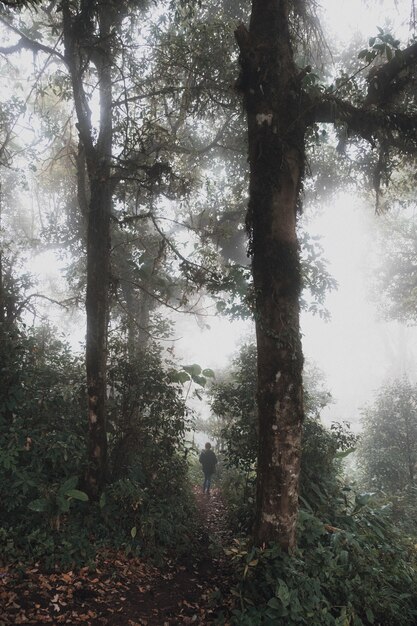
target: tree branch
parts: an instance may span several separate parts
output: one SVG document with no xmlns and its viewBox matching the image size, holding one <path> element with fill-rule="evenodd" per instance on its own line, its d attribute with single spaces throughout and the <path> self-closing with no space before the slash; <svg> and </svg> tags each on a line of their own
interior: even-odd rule
<svg viewBox="0 0 417 626">
<path fill-rule="evenodd" d="M 38 298 L 43 299 L 51 303 L 59 306 L 67 310 L 69 309 L 71 305 L 77 304 L 79 300 L 78 297 L 67 298 L 67 299 L 60 301 L 39 293 L 34 293 L 27 296 L 19 305 L 17 312 L 17 316 L 19 316 L 24 308 L 26 307 L 33 298 Z"/>
<path fill-rule="evenodd" d="M 417 41 L 404 50 L 398 51 L 392 59 L 372 72 L 368 80 L 368 91 L 364 105 L 384 105 L 391 98 L 404 88 L 405 84 L 411 79 L 411 70 L 415 68 L 417 61 Z"/>
<path fill-rule="evenodd" d="M 346 101 L 335 97 L 327 97 L 308 108 L 307 115 L 307 123 L 311 124 L 316 122 L 327 123 L 344 123 L 354 133 L 373 144 L 377 134 L 384 131 L 390 134 L 392 143 L 396 143 L 400 138 L 410 143 L 415 150 L 417 143 L 417 116 L 398 112 L 387 112 L 377 108 L 357 107 Z"/>
<path fill-rule="evenodd" d="M 6 47 L 0 47 L 0 53 L 6 54 L 10 54 L 24 49 L 28 49 L 36 53 L 39 52 L 43 52 L 56 57 L 66 64 L 65 58 L 56 48 L 57 42 L 54 48 L 36 41 L 28 37 L 16 27 L 11 24 L 0 15 L 0 22 L 13 32 L 20 36 L 20 41 L 16 44 Z"/>
</svg>

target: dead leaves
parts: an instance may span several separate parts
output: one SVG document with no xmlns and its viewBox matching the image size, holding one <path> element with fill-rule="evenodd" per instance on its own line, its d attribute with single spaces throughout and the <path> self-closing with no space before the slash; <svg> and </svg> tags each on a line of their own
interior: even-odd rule
<svg viewBox="0 0 417 626">
<path fill-rule="evenodd" d="M 112 620 L 112 615 L 123 612 L 127 594 L 136 595 L 141 585 L 145 590 L 150 589 L 151 583 L 157 572 L 155 568 L 136 559 L 129 560 L 123 555 L 106 554 L 99 559 L 93 572 L 86 567 L 77 572 L 72 571 L 46 574 L 37 567 L 28 568 L 23 574 L 12 573 L 6 570 L 0 572 L 0 626 L 12 624 L 82 624 L 108 624 L 117 623 Z"/>
<path fill-rule="evenodd" d="M 227 531 L 223 506 L 215 491 L 209 499 L 205 498 L 200 493 L 196 493 L 201 519 L 201 556 L 195 561 L 190 554 L 185 566 L 172 561 L 163 568 L 158 569 L 140 559 L 127 558 L 122 552 L 109 551 L 100 555 L 92 569 L 85 567 L 77 571 L 44 573 L 37 565 L 15 573 L 6 568 L 0 569 L 0 626 L 8 626 L 14 624 L 65 624 L 91 626 L 163 626 L 185 625 L 206 626 L 214 624 L 222 594 L 219 587 L 228 588 L 227 576 L 223 573 L 222 549 L 212 551 L 215 543 L 220 549 L 226 540 Z"/>
</svg>

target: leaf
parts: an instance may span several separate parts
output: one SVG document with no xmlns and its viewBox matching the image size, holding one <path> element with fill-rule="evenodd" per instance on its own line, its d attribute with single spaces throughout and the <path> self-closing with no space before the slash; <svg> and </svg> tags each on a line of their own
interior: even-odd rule
<svg viewBox="0 0 417 626">
<path fill-rule="evenodd" d="M 290 601 L 290 593 L 288 587 L 285 582 L 279 579 L 278 580 L 279 584 L 278 589 L 276 593 L 277 597 L 281 600 L 282 604 L 284 607 L 288 606 L 288 605 Z"/>
<path fill-rule="evenodd" d="M 340 451 L 335 454 L 335 458 L 340 459 L 342 459 L 346 457 L 357 450 L 353 447 L 346 450 Z"/>
<path fill-rule="evenodd" d="M 174 382 L 178 382 L 182 384 L 186 383 L 186 382 L 190 381 L 190 375 L 184 371 L 173 371 L 175 372 L 171 372 L 171 380 Z"/>
<path fill-rule="evenodd" d="M 48 503 L 49 502 L 45 499 L 36 499 L 29 503 L 28 508 L 33 511 L 38 512 L 43 512 L 47 509 Z"/>
<path fill-rule="evenodd" d="M 346 565 L 348 563 L 349 557 L 349 553 L 345 550 L 341 550 L 339 554 L 339 558 L 340 562 L 342 565 Z"/>
<path fill-rule="evenodd" d="M 132 538 L 135 538 L 137 534 L 137 528 L 135 525 L 133 528 L 132 526 L 130 533 Z"/>
<path fill-rule="evenodd" d="M 59 490 L 62 494 L 65 494 L 70 490 L 75 488 L 78 482 L 78 476 L 72 476 L 65 481 L 60 485 Z"/>
<path fill-rule="evenodd" d="M 89 498 L 87 494 L 83 491 L 76 489 L 69 489 L 71 490 L 67 491 L 65 495 L 70 498 L 85 502 L 89 500 Z"/>
<path fill-rule="evenodd" d="M 273 597 L 267 603 L 270 608 L 275 609 L 279 609 L 281 608 L 281 604 L 278 599 L 279 598 Z"/>
<path fill-rule="evenodd" d="M 355 500 L 355 505 L 360 507 L 365 506 L 367 505 L 376 494 L 376 492 L 364 492 L 366 493 L 357 494 Z"/>
<path fill-rule="evenodd" d="M 192 380 L 197 384 L 203 387 L 205 386 L 207 381 L 205 377 L 201 376 L 192 376 Z"/>
<path fill-rule="evenodd" d="M 189 374 L 194 378 L 195 376 L 199 376 L 201 374 L 202 370 L 201 366 L 197 364 L 193 364 L 188 366 L 183 366 L 183 370 Z"/>
<path fill-rule="evenodd" d="M 106 497 L 105 493 L 102 493 L 100 497 L 99 504 L 100 509 L 103 509 L 106 504 Z"/>
<path fill-rule="evenodd" d="M 215 374 L 213 370 L 209 368 L 207 368 L 202 371 L 202 375 L 208 378 L 215 378 Z"/>
</svg>

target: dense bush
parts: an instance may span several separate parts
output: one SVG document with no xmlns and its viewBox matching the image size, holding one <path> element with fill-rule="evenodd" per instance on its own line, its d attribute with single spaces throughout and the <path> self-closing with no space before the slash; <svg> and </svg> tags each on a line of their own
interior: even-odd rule
<svg viewBox="0 0 417 626">
<path fill-rule="evenodd" d="M 212 407 L 223 421 L 222 437 L 230 467 L 223 475 L 222 486 L 232 525 L 242 538 L 228 551 L 235 564 L 238 582 L 232 591 L 236 600 L 230 621 L 238 626 L 292 626 L 303 624 L 310 626 L 400 626 L 415 625 L 417 616 L 417 598 L 413 590 L 417 582 L 415 545 L 404 538 L 393 518 L 392 510 L 411 505 L 412 494 L 392 506 L 379 506 L 380 500 L 373 500 L 374 508 L 370 508 L 371 494 L 358 495 L 342 482 L 341 459 L 352 451 L 358 441 L 346 424 L 334 424 L 328 430 L 320 421 L 320 410 L 329 402 L 329 395 L 322 389 L 320 378 L 314 370 L 306 374 L 306 418 L 304 424 L 300 490 L 301 509 L 299 514 L 298 547 L 293 555 L 284 554 L 277 545 L 251 549 L 246 537 L 251 532 L 254 514 L 256 443 L 254 361 L 250 354 L 250 347 L 246 346 L 235 361 L 231 377 L 214 387 Z"/>
<path fill-rule="evenodd" d="M 88 554 L 88 536 L 80 531 L 82 524 L 74 531 L 73 522 L 76 516 L 82 512 L 86 496 L 77 488 L 85 458 L 84 389 L 82 364 L 77 356 L 72 355 L 67 345 L 58 339 L 53 329 L 46 327 L 26 331 L 10 324 L 2 336 L 2 383 L 0 395 L 0 496 L 2 504 L 0 511 L 0 541 L 5 558 L 19 558 L 38 559 L 45 556 L 49 564 L 55 557 L 65 561 L 71 559 L 71 553 Z M 73 531 L 78 535 L 73 547 L 68 544 L 68 537 Z M 65 525 L 67 537 L 61 532 Z"/>
<path fill-rule="evenodd" d="M 128 552 L 145 553 L 158 557 L 168 550 L 183 550 L 190 545 L 190 520 L 193 516 L 187 473 L 187 464 L 183 441 L 188 422 L 180 386 L 171 379 L 172 365 L 164 363 L 156 348 L 130 362 L 116 341 L 111 347 L 111 364 L 109 381 L 112 386 L 109 415 L 112 428 L 109 439 L 110 468 L 107 487 L 99 504 L 90 503 L 82 488 L 86 456 L 86 406 L 83 362 L 48 328 L 26 331 L 14 325 L 8 328 L 0 345 L 2 353 L 2 384 L 0 392 L 0 494 L 2 505 L 0 512 L 0 552 L 7 561 L 40 560 L 47 565 L 83 563 L 92 558 L 100 545 L 124 547 Z"/>
<path fill-rule="evenodd" d="M 248 344 L 243 346 L 233 362 L 227 377 L 211 387 L 211 406 L 221 425 L 217 428 L 220 444 L 224 450 L 225 465 L 229 468 L 223 475 L 222 486 L 228 506 L 231 526 L 236 532 L 250 532 L 254 521 L 257 443 L 256 392 L 256 349 L 254 345 Z M 338 457 L 348 453 L 356 443 L 356 436 L 351 433 L 348 424 L 333 423 L 331 428 L 326 428 L 320 421 L 320 411 L 330 402 L 330 395 L 323 387 L 321 374 L 316 368 L 309 366 L 304 374 L 305 382 L 305 418 L 303 428 L 302 453 L 300 484 L 301 499 L 307 507 L 327 514 L 333 506 L 334 498 L 339 491 L 340 464 Z"/>
<path fill-rule="evenodd" d="M 158 561 L 169 552 L 184 555 L 193 549 L 193 542 L 195 511 L 195 504 L 187 478 L 187 467 L 182 458 L 176 457 L 163 467 L 156 469 L 151 484 L 145 481 L 139 464 L 137 474 L 135 466 L 132 467 L 127 478 L 121 478 L 109 485 L 102 499 L 102 516 L 108 528 L 109 533 L 113 533 L 113 540 L 116 545 L 124 548 L 128 553 L 145 554 Z"/>
<path fill-rule="evenodd" d="M 380 389 L 373 404 L 364 409 L 362 417 L 363 430 L 358 451 L 358 459 L 363 481 L 367 488 L 380 489 L 392 494 L 398 493 L 402 490 L 414 484 L 416 477 L 417 451 L 417 386 L 411 384 L 407 379 L 397 379 L 391 381 Z"/>
<path fill-rule="evenodd" d="M 82 415 L 84 402 L 82 366 L 78 358 L 73 356 L 66 345 L 54 337 L 51 329 L 44 328 L 23 334 L 22 332 L 8 338 L 9 357 L 7 364 L 7 372 L 2 371 L 9 379 L 9 384 L 2 386 L 2 396 L 0 402 L 0 426 L 1 432 L 0 455 L 0 495 L 2 502 L 0 522 L 4 524 L 11 515 L 25 519 L 27 515 L 27 504 L 33 499 L 43 497 L 49 502 L 58 497 L 61 487 L 69 477 L 77 476 L 84 458 L 85 433 Z M 73 480 L 69 489 L 75 487 Z"/>
<path fill-rule="evenodd" d="M 230 622 L 240 626 L 293 626 L 303 624 L 310 626 L 413 626 L 417 617 L 417 599 L 414 591 L 417 581 L 415 547 L 405 541 L 392 523 L 386 511 L 369 508 L 365 503 L 368 497 L 358 496 L 334 518 L 335 526 L 324 523 L 311 513 L 300 511 L 298 548 L 292 556 L 284 554 L 278 546 L 250 549 L 237 542 L 230 552 L 235 564 L 239 581 L 233 592 L 238 600 Z"/>
<path fill-rule="evenodd" d="M 163 472 L 165 467 L 180 449 L 185 457 L 184 441 L 186 432 L 191 429 L 191 423 L 179 383 L 174 382 L 176 371 L 171 363 L 163 361 L 160 348 L 155 344 L 148 345 L 146 352 L 140 351 L 129 355 L 126 343 L 119 339 L 113 339 L 110 345 L 110 352 L 108 380 L 110 391 L 108 413 L 110 437 L 112 474 L 114 478 L 126 476 L 129 471 L 130 465 L 134 464 L 136 474 L 143 472 L 143 480 L 150 484 L 156 471 Z"/>
</svg>

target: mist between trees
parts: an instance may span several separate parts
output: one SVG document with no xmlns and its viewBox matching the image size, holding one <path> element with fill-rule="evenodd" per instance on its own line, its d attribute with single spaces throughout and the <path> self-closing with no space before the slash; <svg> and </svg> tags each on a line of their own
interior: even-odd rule
<svg viewBox="0 0 417 626">
<path fill-rule="evenodd" d="M 248 624 L 415 624 L 417 605 L 415 593 L 415 388 L 405 367 L 392 367 L 389 380 L 363 410 L 363 433 L 360 437 L 336 417 L 328 428 L 320 421 L 323 410 L 332 415 L 331 394 L 315 365 L 304 366 L 300 311 L 328 320 L 326 297 L 338 288 L 321 241 L 309 228 L 312 220 L 343 193 L 374 212 L 376 251 L 368 267 L 369 292 L 386 318 L 414 325 L 416 282 L 415 189 L 417 143 L 415 8 L 412 2 L 410 28 L 382 26 L 341 48 L 325 33 L 319 6 L 306 0 L 198 1 L 95 0 L 25 1 L 0 2 L 2 94 L 0 112 L 0 340 L 2 381 L 0 395 L 1 535 L 5 566 L 35 562 L 47 568 L 81 567 L 108 548 L 162 564 L 206 548 L 196 521 L 208 511 L 199 498 L 200 517 L 190 483 L 199 481 L 195 429 L 209 434 L 219 454 L 217 481 L 225 506 L 230 540 L 217 564 L 228 585 L 214 589 L 214 609 L 201 608 L 201 623 Z M 208 329 L 215 316 L 248 325 L 255 337 L 241 346 L 224 373 L 214 370 L 202 350 L 194 363 L 178 358 L 190 323 Z M 85 325 L 85 343 L 78 352 L 65 340 L 66 325 Z M 60 268 L 40 276 L 29 270 L 39 258 Z M 196 420 L 195 400 L 210 405 L 211 420 Z"/>
</svg>

